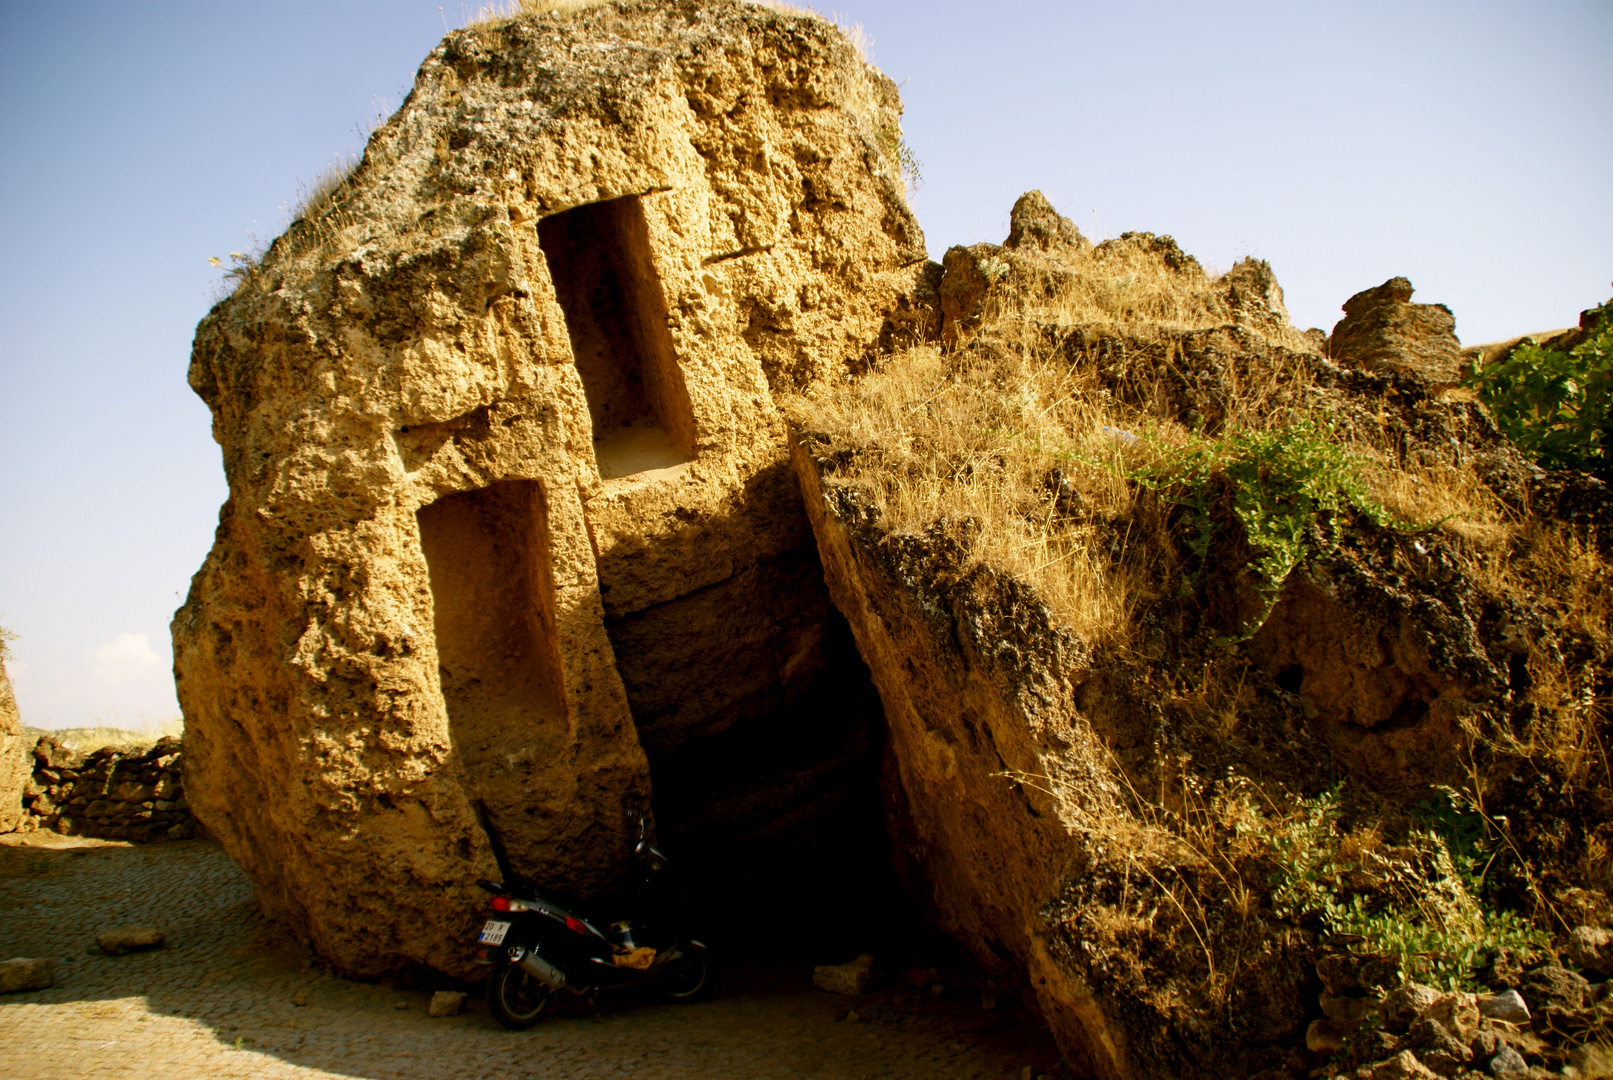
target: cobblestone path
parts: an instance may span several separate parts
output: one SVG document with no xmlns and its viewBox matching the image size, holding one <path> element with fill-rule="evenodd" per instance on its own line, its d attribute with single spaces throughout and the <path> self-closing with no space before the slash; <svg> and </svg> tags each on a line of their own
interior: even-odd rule
<svg viewBox="0 0 1613 1080">
<path fill-rule="evenodd" d="M 247 880 L 214 843 L 188 841 L 140 846 L 94 843 L 62 848 L 0 846 L 0 957 L 47 956 L 56 961 L 56 987 L 0 997 L 0 1076 L 10 1080 L 82 1080 L 117 1077 L 181 1080 L 356 1078 L 415 1080 L 550 1078 L 895 1078 L 970 1077 L 1018 1080 L 1024 1072 L 1056 1074 L 1057 1051 L 1035 1017 L 1018 1005 L 986 1012 L 978 996 L 889 989 L 853 1001 L 814 990 L 804 963 L 739 963 L 718 971 L 706 999 L 676 1006 L 622 996 L 603 999 L 598 1019 L 580 1010 L 547 1018 L 527 1032 L 503 1031 L 474 998 L 460 1017 L 432 1019 L 426 1015 L 427 990 L 405 991 L 332 977 L 257 913 Z M 167 949 L 110 958 L 92 946 L 98 932 L 124 924 L 154 925 L 168 933 Z M 857 1022 L 843 1019 L 849 1004 L 861 1015 Z"/>
</svg>

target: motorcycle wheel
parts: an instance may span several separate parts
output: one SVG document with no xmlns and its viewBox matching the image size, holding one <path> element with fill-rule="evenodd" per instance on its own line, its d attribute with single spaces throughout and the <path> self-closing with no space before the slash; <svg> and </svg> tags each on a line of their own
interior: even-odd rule
<svg viewBox="0 0 1613 1080">
<path fill-rule="evenodd" d="M 519 966 L 506 964 L 499 967 L 490 978 L 487 994 L 489 1007 L 497 1021 L 507 1029 L 522 1030 L 532 1026 L 545 1013 L 552 996 L 552 990 Z"/>
<path fill-rule="evenodd" d="M 704 988 L 707 977 L 707 964 L 704 951 L 691 949 L 673 962 L 663 978 L 661 993 L 665 998 L 675 1001 L 684 1001 L 694 998 Z"/>
</svg>

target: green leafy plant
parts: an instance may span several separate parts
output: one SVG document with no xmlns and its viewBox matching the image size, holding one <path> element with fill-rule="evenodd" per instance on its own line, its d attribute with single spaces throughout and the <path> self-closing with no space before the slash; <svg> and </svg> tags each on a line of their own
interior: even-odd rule
<svg viewBox="0 0 1613 1080">
<path fill-rule="evenodd" d="M 1477 392 L 1503 432 L 1543 467 L 1580 469 L 1608 475 L 1613 469 L 1613 300 L 1596 309 L 1589 337 L 1565 353 L 1530 341 L 1488 364 L 1481 358 L 1465 383 Z"/>
<path fill-rule="evenodd" d="M 1258 554 L 1254 567 L 1261 579 L 1260 589 L 1267 597 L 1266 609 L 1244 636 L 1258 630 L 1287 577 L 1304 558 L 1319 548 L 1325 553 L 1336 545 L 1336 538 L 1326 540 L 1317 523 L 1352 509 L 1379 524 L 1388 523 L 1388 513 L 1367 495 L 1357 471 L 1363 460 L 1338 446 L 1327 429 L 1308 419 L 1258 432 L 1238 432 L 1214 440 L 1196 436 L 1178 448 L 1155 445 L 1159 452 L 1155 462 L 1127 473 L 1129 478 L 1159 493 L 1166 500 L 1186 508 L 1190 538 L 1186 544 L 1200 567 L 1183 589 L 1190 589 L 1200 578 L 1217 531 L 1212 506 L 1215 479 L 1222 476 L 1232 489 L 1232 510 Z"/>
<path fill-rule="evenodd" d="M 1533 952 L 1545 946 L 1549 937 L 1514 912 L 1487 909 L 1479 897 L 1496 838 L 1488 836 L 1481 817 L 1455 793 L 1442 789 L 1442 798 L 1424 804 L 1419 815 L 1427 826 L 1413 829 L 1406 845 L 1391 855 L 1371 853 L 1366 845 L 1349 845 L 1340 824 L 1340 786 L 1300 802 L 1298 810 L 1274 824 L 1257 816 L 1241 831 L 1261 833 L 1270 845 L 1276 867 L 1272 882 L 1272 903 L 1279 916 L 1318 919 L 1328 932 L 1350 939 L 1352 949 L 1394 957 L 1404 979 L 1455 989 L 1477 985 L 1475 972 L 1500 951 Z"/>
</svg>

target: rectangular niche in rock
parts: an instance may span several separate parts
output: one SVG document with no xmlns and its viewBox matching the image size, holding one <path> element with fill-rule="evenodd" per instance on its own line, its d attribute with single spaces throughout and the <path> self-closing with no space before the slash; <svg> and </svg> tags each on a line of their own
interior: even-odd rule
<svg viewBox="0 0 1613 1080">
<path fill-rule="evenodd" d="M 520 480 L 442 497 L 417 512 L 421 543 L 428 564 L 441 681 L 453 741 L 479 798 L 485 799 L 490 812 L 513 811 L 522 803 L 520 762 L 546 759 L 563 747 L 568 730 L 562 669 L 555 628 L 555 597 L 544 494 L 538 482 Z"/>
<path fill-rule="evenodd" d="M 695 432 L 688 394 L 666 324 L 667 312 L 660 282 L 651 260 L 647 227 L 639 197 L 631 196 L 582 206 L 539 220 L 538 235 L 566 320 L 575 360 L 590 407 L 597 464 L 602 478 L 620 477 L 683 464 L 694 457 Z"/>
</svg>

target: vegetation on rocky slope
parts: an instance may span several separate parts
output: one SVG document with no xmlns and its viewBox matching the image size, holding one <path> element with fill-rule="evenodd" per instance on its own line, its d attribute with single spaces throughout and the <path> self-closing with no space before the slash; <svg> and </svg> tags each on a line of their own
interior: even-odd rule
<svg viewBox="0 0 1613 1080">
<path fill-rule="evenodd" d="M 794 407 L 826 479 L 891 537 L 965 536 L 968 560 L 1029 583 L 1054 620 L 1094 652 L 1082 709 L 1126 793 L 1119 807 L 1079 819 L 1060 897 L 1049 906 L 1064 958 L 1126 1030 L 1135 1058 L 1167 1071 L 1312 1067 L 1315 1057 L 1283 1057 L 1316 1007 L 1283 1010 L 1330 955 L 1383 962 L 1396 974 L 1377 989 L 1350 984 L 1370 1004 L 1398 982 L 1496 990 L 1566 953 L 1569 930 L 1612 917 L 1613 774 L 1608 759 L 1612 613 L 1606 489 L 1589 474 L 1538 468 L 1589 463 L 1559 449 L 1594 406 L 1558 406 L 1557 435 L 1533 446 L 1497 401 L 1498 372 L 1480 367 L 1479 397 L 1459 385 L 1450 313 L 1412 302 L 1404 278 L 1354 297 L 1334 335 L 1292 329 L 1268 266 L 1251 260 L 1213 277 L 1167 238 L 1134 233 L 1093 246 L 1034 192 L 1018 203 L 1006 243 L 953 249 L 932 275 L 935 337 L 888 355 L 845 385 Z M 1345 1025 L 1340 1060 L 1371 1061 L 1366 1028 Z M 1596 329 L 1567 355 L 1580 365 L 1601 363 Z M 1549 1038 L 1530 1052 L 1560 1064 L 1573 1040 Z M 1531 353 L 1507 359 L 1512 374 L 1540 360 Z"/>
<path fill-rule="evenodd" d="M 1565 335 L 1563 340 L 1543 344 L 1531 340 L 1493 357 L 1481 356 L 1468 379 L 1509 439 L 1546 468 L 1594 470 L 1607 479 L 1613 469 L 1613 300 L 1585 313 L 1579 331 Z"/>
</svg>

